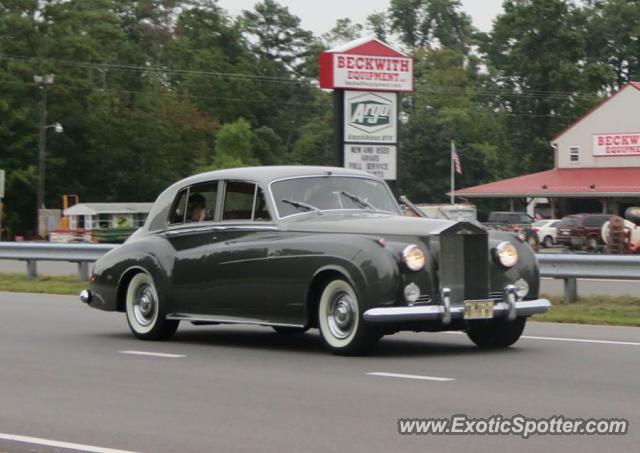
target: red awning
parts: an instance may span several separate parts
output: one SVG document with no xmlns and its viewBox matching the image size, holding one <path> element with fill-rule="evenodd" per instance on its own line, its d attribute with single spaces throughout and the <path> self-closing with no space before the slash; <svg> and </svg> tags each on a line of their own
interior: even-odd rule
<svg viewBox="0 0 640 453">
<path fill-rule="evenodd" d="M 640 167 L 631 168 L 614 168 L 554 169 L 454 191 L 456 196 L 474 198 L 483 197 L 487 198 L 512 197 L 640 197 Z"/>
</svg>

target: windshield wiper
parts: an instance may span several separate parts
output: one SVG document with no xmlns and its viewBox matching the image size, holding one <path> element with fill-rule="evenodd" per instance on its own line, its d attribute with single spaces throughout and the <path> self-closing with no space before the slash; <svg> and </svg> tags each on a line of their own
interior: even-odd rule
<svg viewBox="0 0 640 453">
<path fill-rule="evenodd" d="M 373 209 L 373 210 L 377 209 L 376 207 L 365 199 L 363 199 L 358 196 L 346 191 L 339 191 L 338 193 L 345 196 L 351 200 L 355 202 L 368 209 Z"/>
<path fill-rule="evenodd" d="M 320 209 L 314 206 L 307 203 L 295 200 L 289 199 L 282 199 L 281 202 L 287 203 L 291 205 L 296 207 L 305 209 L 307 211 L 314 211 L 319 213 Z"/>
</svg>

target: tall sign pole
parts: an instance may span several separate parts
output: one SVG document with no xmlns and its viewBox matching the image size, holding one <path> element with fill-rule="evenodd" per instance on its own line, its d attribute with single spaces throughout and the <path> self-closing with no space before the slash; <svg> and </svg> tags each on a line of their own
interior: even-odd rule
<svg viewBox="0 0 640 453">
<path fill-rule="evenodd" d="M 334 121 L 337 140 L 336 147 L 336 162 L 338 166 L 365 171 L 381 177 L 390 182 L 397 180 L 398 126 L 398 93 L 413 91 L 413 59 L 383 42 L 376 39 L 360 39 L 320 54 L 320 84 L 321 88 L 334 90 Z"/>
</svg>

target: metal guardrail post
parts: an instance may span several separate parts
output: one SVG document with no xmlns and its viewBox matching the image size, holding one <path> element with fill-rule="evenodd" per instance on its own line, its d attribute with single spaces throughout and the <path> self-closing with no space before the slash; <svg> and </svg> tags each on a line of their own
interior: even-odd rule
<svg viewBox="0 0 640 453">
<path fill-rule="evenodd" d="M 575 303 L 577 300 L 577 278 L 564 278 L 564 296 L 563 303 Z"/>
<path fill-rule="evenodd" d="M 26 263 L 28 278 L 31 279 L 35 279 L 37 276 L 37 260 L 27 260 Z"/>
<path fill-rule="evenodd" d="M 80 281 L 88 281 L 89 279 L 89 263 L 85 261 L 83 262 L 78 262 L 78 277 Z"/>
</svg>

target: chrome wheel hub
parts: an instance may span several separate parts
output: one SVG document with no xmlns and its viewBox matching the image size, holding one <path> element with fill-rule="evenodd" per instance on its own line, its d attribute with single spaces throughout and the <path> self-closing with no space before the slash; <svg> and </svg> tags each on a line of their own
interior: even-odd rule
<svg viewBox="0 0 640 453">
<path fill-rule="evenodd" d="M 343 339 L 349 336 L 352 332 L 355 324 L 356 316 L 356 305 L 353 299 L 347 293 L 340 293 L 335 296 L 330 305 L 327 316 L 328 324 L 332 334 L 335 338 Z"/>
<path fill-rule="evenodd" d="M 136 294 L 133 305 L 133 310 L 136 321 L 143 326 L 147 326 L 152 322 L 155 315 L 157 304 L 155 294 L 150 285 L 141 285 L 136 292 Z"/>
</svg>

